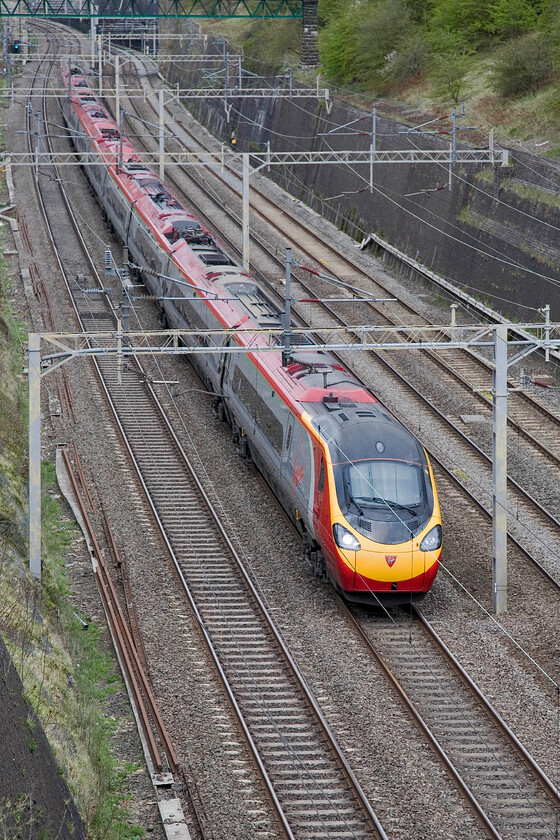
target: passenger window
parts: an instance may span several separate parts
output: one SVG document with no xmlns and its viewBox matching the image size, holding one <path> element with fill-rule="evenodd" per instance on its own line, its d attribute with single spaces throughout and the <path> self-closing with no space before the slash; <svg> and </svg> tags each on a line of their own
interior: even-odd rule
<svg viewBox="0 0 560 840">
<path fill-rule="evenodd" d="M 325 485 L 325 481 L 326 473 L 325 465 L 323 457 L 321 457 L 321 461 L 319 474 L 318 481 L 318 493 L 322 493 Z"/>
</svg>

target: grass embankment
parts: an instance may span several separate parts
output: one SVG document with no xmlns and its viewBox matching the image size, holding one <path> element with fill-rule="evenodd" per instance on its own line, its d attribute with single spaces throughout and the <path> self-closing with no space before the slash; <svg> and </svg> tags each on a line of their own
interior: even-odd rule
<svg viewBox="0 0 560 840">
<path fill-rule="evenodd" d="M 5 262 L 0 255 L 0 631 L 22 680 L 27 701 L 36 710 L 92 840 L 125 840 L 142 835 L 145 831 L 130 824 L 126 807 L 127 778 L 137 767 L 117 761 L 112 752 L 119 723 L 111 714 L 110 700 L 113 693 L 124 689 L 113 658 L 105 649 L 100 629 L 92 622 L 85 631 L 76 615 L 64 560 L 70 545 L 82 541 L 75 524 L 63 514 L 54 487 L 54 466 L 43 463 L 43 576 L 41 590 L 27 572 L 27 397 L 24 354 L 25 328 L 12 317 L 9 304 L 11 289 Z M 14 840 L 13 829 L 14 819 L 19 826 L 17 837 L 43 836 L 38 818 L 28 809 L 25 796 L 10 799 L 0 797 L 0 838 L 7 836 Z M 27 744 L 31 752 L 37 747 L 30 724 Z M 3 244 L 0 229 L 0 251 Z"/>
</svg>

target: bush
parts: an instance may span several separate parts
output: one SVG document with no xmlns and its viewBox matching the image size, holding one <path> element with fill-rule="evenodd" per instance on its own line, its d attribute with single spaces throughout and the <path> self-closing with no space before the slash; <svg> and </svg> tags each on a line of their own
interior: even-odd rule
<svg viewBox="0 0 560 840">
<path fill-rule="evenodd" d="M 282 72 L 285 57 L 289 56 L 292 61 L 301 51 L 301 23 L 297 21 L 275 21 L 272 27 L 268 21 L 254 19 L 243 40 L 243 50 L 245 57 L 243 64 L 244 68 L 259 75 L 278 74 Z"/>
<path fill-rule="evenodd" d="M 429 47 L 423 35 L 418 32 L 413 32 L 401 42 L 393 52 L 387 56 L 383 74 L 387 81 L 393 84 L 402 85 L 412 78 L 419 75 L 427 64 L 429 56 Z"/>
<path fill-rule="evenodd" d="M 541 35 L 530 34 L 509 43 L 501 50 L 495 61 L 492 74 L 492 84 L 495 91 L 502 96 L 511 96 L 535 91 L 548 80 L 554 69 L 554 52 L 552 44 L 549 39 Z"/>
<path fill-rule="evenodd" d="M 345 83 L 356 82 L 363 85 L 375 87 L 380 80 L 382 71 L 387 57 L 410 31 L 411 22 L 409 11 L 404 0 L 365 0 L 346 4 L 345 11 L 331 16 L 328 23 L 319 33 L 321 61 L 324 72 L 331 79 Z"/>
<path fill-rule="evenodd" d="M 537 8 L 528 0 L 497 0 L 493 5 L 490 11 L 490 27 L 494 37 L 503 38 L 509 38 L 519 36 L 536 28 L 538 17 Z"/>
<path fill-rule="evenodd" d="M 387 57 L 408 34 L 410 25 L 410 17 L 406 4 L 401 0 L 382 0 L 371 5 L 367 14 L 361 14 L 356 17 L 355 27 L 355 34 L 358 56 L 357 64 L 360 78 L 366 83 L 370 82 L 375 83 L 379 81 L 379 75 L 382 71 Z"/>
<path fill-rule="evenodd" d="M 474 47 L 478 47 L 484 44 L 488 39 L 489 17 L 493 3 L 489 0 L 434 0 L 429 21 L 431 30 L 435 33 L 451 32 L 467 42 Z"/>
<path fill-rule="evenodd" d="M 345 83 L 350 83 L 357 80 L 357 47 L 354 35 L 355 17 L 351 10 L 343 14 L 319 32 L 320 53 L 322 68 L 328 78 Z"/>
</svg>

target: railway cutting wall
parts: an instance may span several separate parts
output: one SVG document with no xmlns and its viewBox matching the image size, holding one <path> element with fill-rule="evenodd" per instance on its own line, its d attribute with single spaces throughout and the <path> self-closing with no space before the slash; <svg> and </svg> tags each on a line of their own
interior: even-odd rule
<svg viewBox="0 0 560 840">
<path fill-rule="evenodd" d="M 504 168 L 478 164 L 456 168 L 451 191 L 446 188 L 448 169 L 434 164 L 375 164 L 371 192 L 369 165 L 303 165 L 271 169 L 268 177 L 357 240 L 373 232 L 414 259 L 517 321 L 536 321 L 535 309 L 550 304 L 553 320 L 560 319 L 560 247 L 557 234 L 560 227 L 560 167 L 535 155 L 511 150 L 511 166 Z M 229 97 L 215 96 L 188 102 L 189 111 L 219 139 L 234 144 L 236 151 L 264 151 L 269 143 L 273 151 L 365 150 L 371 146 L 372 115 L 337 101 L 328 114 L 324 102 L 316 98 L 256 97 Z M 411 125 L 388 116 L 376 117 L 376 147 L 380 149 L 449 148 L 449 137 L 409 132 Z M 169 82 L 191 88 L 204 83 L 200 69 L 183 70 L 176 64 L 166 69 Z M 288 83 L 277 78 L 267 80 L 272 87 Z M 387 260 L 403 267 L 397 259 L 384 255 Z M 333 129 L 357 121 L 342 131 Z M 480 137 L 480 146 L 486 146 L 489 140 Z M 209 51 L 219 49 L 210 42 Z"/>
<path fill-rule="evenodd" d="M 0 837 L 5 838 L 28 838 L 32 840 L 47 840 L 52 837 L 61 840 L 86 840 L 87 833 L 42 727 L 35 713 L 25 699 L 22 685 L 4 642 L 0 638 L 0 668 L 2 675 L 0 682 L 0 740 L 2 744 L 2 775 L 0 783 Z"/>
</svg>

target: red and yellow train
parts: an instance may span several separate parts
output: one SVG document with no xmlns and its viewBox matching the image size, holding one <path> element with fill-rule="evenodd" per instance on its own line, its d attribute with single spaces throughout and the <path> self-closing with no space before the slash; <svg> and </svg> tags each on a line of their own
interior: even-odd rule
<svg viewBox="0 0 560 840">
<path fill-rule="evenodd" d="M 143 279 L 151 294 L 160 298 L 160 315 L 173 329 L 212 330 L 216 351 L 193 355 L 194 365 L 213 396 L 214 411 L 229 422 L 239 454 L 251 457 L 302 535 L 305 555 L 316 574 L 325 574 L 346 598 L 361 602 L 395 604 L 421 599 L 432 585 L 438 569 L 442 542 L 441 516 L 432 470 L 424 448 L 338 360 L 311 344 L 296 346 L 287 360 L 278 353 L 220 353 L 229 341 L 249 351 L 267 340 L 255 329 L 281 326 L 281 313 L 275 303 L 141 160 L 79 69 L 64 67 L 61 74 L 68 93 L 62 104 L 74 144 L 86 164 L 90 153 L 97 152 L 104 164 L 85 167 L 89 180 L 113 228 L 129 250 L 132 261 L 145 269 Z M 222 330 L 237 330 L 234 337 L 223 338 Z"/>
</svg>

